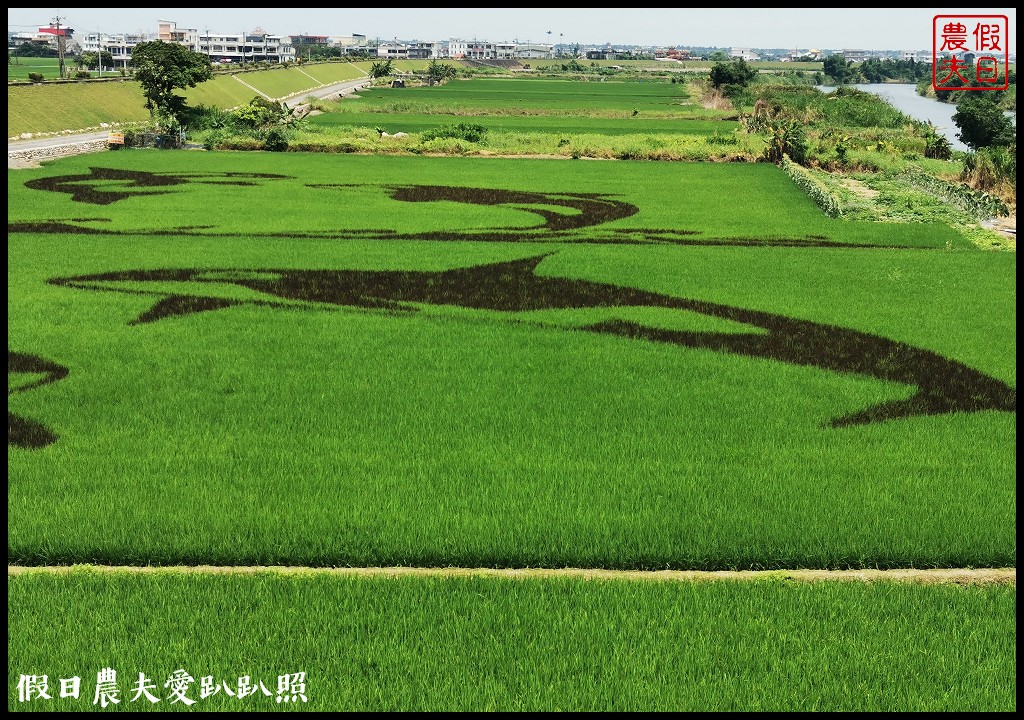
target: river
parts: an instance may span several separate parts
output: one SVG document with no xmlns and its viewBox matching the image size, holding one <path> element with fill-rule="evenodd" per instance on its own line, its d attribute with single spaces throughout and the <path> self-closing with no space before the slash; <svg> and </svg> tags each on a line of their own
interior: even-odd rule
<svg viewBox="0 0 1024 720">
<path fill-rule="evenodd" d="M 923 121 L 929 121 L 936 126 L 937 131 L 947 138 L 954 150 L 970 151 L 970 148 L 957 138 L 958 129 L 952 119 L 957 109 L 955 104 L 939 102 L 933 98 L 927 98 L 917 94 L 915 84 L 856 84 L 849 87 L 873 93 L 883 98 L 900 111 L 913 118 Z M 835 90 L 835 86 L 817 86 L 822 92 L 831 92 Z M 1015 125 L 1015 113 L 1006 112 L 1011 118 Z"/>
</svg>

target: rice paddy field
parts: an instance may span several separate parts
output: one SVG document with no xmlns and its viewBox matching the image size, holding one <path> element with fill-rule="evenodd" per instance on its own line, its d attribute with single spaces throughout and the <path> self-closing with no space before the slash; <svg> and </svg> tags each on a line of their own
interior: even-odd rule
<svg viewBox="0 0 1024 720">
<path fill-rule="evenodd" d="M 561 117 L 579 115 L 619 118 L 664 118 L 715 119 L 729 116 L 727 111 L 706 109 L 694 100 L 685 85 L 661 81 L 639 82 L 603 82 L 581 79 L 500 78 L 473 77 L 465 80 L 455 80 L 431 87 L 406 88 L 404 92 L 393 92 L 386 88 L 363 90 L 358 99 L 342 100 L 338 109 L 349 112 L 514 115 L 553 115 Z"/>
<path fill-rule="evenodd" d="M 575 118 L 568 125 L 564 116 L 533 115 L 491 115 L 486 118 L 486 129 L 491 132 L 522 133 L 586 134 L 605 135 L 653 134 L 666 135 L 708 135 L 733 133 L 740 125 L 737 121 L 717 120 L 655 119 L 639 118 L 625 122 L 621 119 L 583 116 Z M 436 113 L 431 114 L 360 112 L 345 112 L 323 113 L 309 118 L 309 123 L 315 128 L 354 127 L 381 128 L 388 132 L 421 132 L 437 128 L 450 123 L 475 119 Z"/>
<path fill-rule="evenodd" d="M 319 106 L 324 111 L 306 117 L 290 139 L 292 150 L 332 152 L 391 152 L 396 154 L 471 155 L 509 157 L 538 156 L 545 157 L 693 161 L 744 161 L 760 156 L 766 143 L 760 135 L 744 133 L 733 112 L 709 109 L 693 98 L 700 93 L 680 83 L 627 81 L 606 82 L 562 79 L 471 77 L 438 85 L 401 88 L 374 87 Z M 479 130 L 480 137 L 465 136 L 459 125 Z"/>
<path fill-rule="evenodd" d="M 9 81 L 28 81 L 30 73 L 39 73 L 46 79 L 56 79 L 60 77 L 59 68 L 59 62 L 58 58 L 42 57 L 19 57 L 16 52 L 10 59 L 8 67 L 8 75 Z"/>
<path fill-rule="evenodd" d="M 9 709 L 91 710 L 97 671 L 117 668 L 122 709 L 179 709 L 170 678 L 186 671 L 196 710 L 1004 710 L 1016 707 L 1015 584 L 799 581 L 783 574 L 796 569 L 1014 568 L 1016 563 L 1015 252 L 983 252 L 948 225 L 865 222 L 827 218 L 782 170 L 772 164 L 125 150 L 71 157 L 8 173 L 9 516 Z M 694 108 L 683 84 L 552 81 L 477 79 L 409 92 L 370 91 L 320 122 L 422 131 L 468 107 L 509 132 L 543 132 L 557 108 L 598 133 L 615 134 L 631 123 L 687 123 L 692 134 L 717 133 L 723 116 L 678 116 Z M 759 581 L 629 581 L 620 571 L 749 571 L 780 571 Z M 52 700 L 21 701 L 21 676 L 48 675 Z M 581 568 L 609 573 L 596 579 L 530 574 L 536 569 Z M 58 697 L 58 679 L 82 676 L 82 698 Z M 332 568 L 437 568 L 395 577 Z M 472 576 L 444 569 L 524 570 L 525 577 Z M 161 702 L 134 691 L 141 672 Z"/>
<path fill-rule="evenodd" d="M 628 59 L 606 60 L 592 60 L 588 59 L 578 61 L 588 67 L 599 67 L 606 68 L 616 66 L 629 70 L 694 71 L 705 71 L 713 67 L 715 61 L 694 59 L 682 60 L 646 60 Z M 752 61 L 748 63 L 751 67 L 760 71 L 799 70 L 807 70 L 811 71 L 822 70 L 823 62 Z M 537 67 L 544 68 L 543 61 Z"/>
<path fill-rule="evenodd" d="M 120 704 L 107 710 L 175 710 L 185 703 L 168 704 L 163 680 L 183 668 L 196 680 L 187 695 L 196 711 L 269 711 L 274 709 L 400 711 L 530 711 L 823 710 L 841 707 L 854 711 L 984 710 L 1015 707 L 1011 660 L 1014 655 L 1015 589 L 900 584 L 743 582 L 685 583 L 483 579 L 337 578 L 320 575 L 100 574 L 84 570 L 60 577 L 27 573 L 10 583 L 9 604 L 20 609 L 9 626 L 9 669 L 32 667 L 50 674 L 51 682 L 116 664 L 122 689 Z M 93 709 L 92 678 L 85 677 L 81 699 L 59 698 L 20 705 L 72 712 Z M 304 673 L 305 701 L 277 704 L 279 676 Z M 156 704 L 142 695 L 133 702 L 139 672 L 153 682 Z M 240 676 L 256 685 L 256 694 L 239 699 Z M 203 678 L 215 679 L 217 692 L 202 698 Z"/>
</svg>

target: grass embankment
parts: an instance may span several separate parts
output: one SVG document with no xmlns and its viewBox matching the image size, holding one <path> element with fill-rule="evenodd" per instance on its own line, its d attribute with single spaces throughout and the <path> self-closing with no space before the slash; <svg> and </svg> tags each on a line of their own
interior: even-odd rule
<svg viewBox="0 0 1024 720">
<path fill-rule="evenodd" d="M 228 74 L 219 74 L 212 79 L 182 93 L 189 105 L 194 107 L 200 105 L 225 109 L 246 104 L 256 95 L 277 99 L 299 95 L 325 85 L 365 77 L 369 63 L 306 63 L 299 65 L 289 65 L 267 70 Z"/>
<path fill-rule="evenodd" d="M 16 137 L 24 133 L 46 133 L 97 127 L 104 123 L 146 122 L 151 118 L 144 106 L 145 101 L 138 83 L 133 81 L 116 82 L 41 84 L 8 87 L 8 137 Z"/>
<path fill-rule="evenodd" d="M 145 99 L 137 82 L 127 79 L 122 82 L 89 82 L 8 86 L 8 135 L 13 138 L 23 133 L 52 133 L 77 130 L 98 126 L 102 123 L 125 123 L 150 121 L 150 116 L 145 107 Z M 205 106 L 226 109 L 243 105 L 262 93 L 274 98 L 297 95 L 323 85 L 366 76 L 371 63 L 313 63 L 233 74 L 216 74 L 211 80 L 180 92 L 190 106 Z M 56 60 L 24 58 L 44 64 L 42 70 L 33 64 L 32 71 L 43 71 L 47 79 L 53 79 L 57 74 Z M 420 68 L 426 61 L 404 61 L 410 70 Z M 17 77 L 12 79 L 27 80 L 28 66 L 22 65 Z M 52 64 L 52 75 L 44 71 Z M 9 66 L 9 78 L 15 66 Z"/>
</svg>

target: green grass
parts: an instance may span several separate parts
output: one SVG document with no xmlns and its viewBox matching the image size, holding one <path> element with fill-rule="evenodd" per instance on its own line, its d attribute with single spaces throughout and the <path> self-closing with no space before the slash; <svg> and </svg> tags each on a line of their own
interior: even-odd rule
<svg viewBox="0 0 1024 720">
<path fill-rule="evenodd" d="M 404 313 L 272 296 L 234 282 L 293 270 L 437 272 L 547 254 L 535 273 L 767 312 L 910 344 L 1015 385 L 1015 253 L 980 253 L 949 225 L 830 221 L 775 166 L 763 165 L 126 151 L 72 158 L 9 174 L 9 223 L 61 222 L 99 234 L 9 232 L 9 352 L 35 354 L 69 371 L 49 385 L 47 371 L 9 372 L 9 412 L 51 429 L 57 442 L 36 451 L 9 446 L 9 562 L 36 564 L 79 562 L 656 568 L 929 567 L 1016 565 L 1015 412 L 945 413 L 832 429 L 829 420 L 910 394 L 908 385 L 771 360 L 597 333 L 587 328 L 613 319 L 677 333 L 759 338 L 764 329 L 698 311 L 649 307 L 595 307 L 505 311 L 426 303 Z M 996 710 L 1015 708 L 1015 587 L 930 587 L 883 583 L 630 583 L 605 581 L 104 574 L 77 571 L 68 576 L 9 576 L 9 709 L 90 710 L 96 670 L 117 667 L 127 710 L 130 685 L 142 670 L 159 686 L 177 668 L 230 681 L 246 673 L 275 691 L 279 673 L 305 671 L 311 710 Z M 760 148 L 720 143 L 734 125 L 692 103 L 683 84 L 530 80 L 455 81 L 439 88 L 376 90 L 312 121 L 309 133 L 369 152 L 536 153 L 687 159 L 756 156 Z M 9 133 L 98 125 L 146 111 L 135 82 L 9 89 Z M 536 210 L 571 218 L 573 210 L 526 196 L 501 206 L 393 200 L 384 186 L 440 184 L 549 194 L 588 193 L 637 206 L 634 216 L 558 235 L 546 234 Z M 114 178 L 93 184 L 133 196 L 104 206 L 25 187 L 25 181 L 89 172 L 90 166 L 190 176 L 211 182 L 149 187 Z M 348 78 L 358 67 L 334 62 L 240 76 L 274 96 Z M 26 707 L 15 702 L 18 673 L 83 676 L 83 700 Z M 107 292 L 47 284 L 54 277 L 163 268 L 219 270 L 186 282 L 97 281 Z M 947 219 L 943 209 L 876 178 L 876 204 L 893 220 Z M 255 92 L 229 76 L 190 90 L 189 103 L 228 107 L 249 102 Z M 176 292 L 230 307 L 129 325 L 161 299 Z M 808 109 L 846 127 L 902 122 L 858 102 Z M 455 121 L 480 122 L 491 130 L 482 143 L 418 140 L 415 133 Z M 195 709 L 275 709 L 273 697 L 226 701 L 221 693 Z M 328 127 L 353 120 L 413 137 L 383 140 L 368 128 Z M 645 238 L 712 245 L 608 245 Z M 287 175 L 226 186 L 246 172 Z M 484 243 L 485 230 L 515 229 Z M 760 247 L 783 239 L 806 247 Z"/>
<path fill-rule="evenodd" d="M 593 60 L 581 59 L 577 61 L 588 68 L 594 65 L 601 67 L 606 67 L 617 65 L 627 69 L 650 69 L 673 70 L 683 69 L 689 71 L 700 69 L 709 69 L 714 66 L 715 62 L 710 60 L 686 60 L 681 62 L 652 60 Z M 823 66 L 822 62 L 791 62 L 769 61 L 757 61 L 747 63 L 753 68 L 759 70 L 821 70 Z M 557 65 L 568 61 L 567 59 L 554 61 Z M 538 67 L 542 67 L 543 61 L 538 61 Z"/>
<path fill-rule="evenodd" d="M 835 93 L 825 94 L 813 87 L 804 85 L 754 85 L 750 87 L 758 99 L 787 108 L 796 117 L 804 116 L 804 122 L 818 122 L 821 127 L 833 130 L 844 128 L 897 129 L 902 130 L 904 135 L 909 135 L 910 118 L 877 95 L 853 88 L 845 87 Z"/>
<path fill-rule="evenodd" d="M 33 564 L 76 561 L 648 567 L 812 567 L 1014 565 L 1015 561 L 1015 414 L 1002 412 L 924 416 L 845 428 L 828 428 L 830 420 L 909 393 L 907 386 L 804 366 L 579 331 L 581 325 L 616 317 L 683 331 L 752 331 L 705 315 L 654 308 L 510 313 L 434 305 L 410 316 L 317 304 L 275 308 L 249 304 L 131 326 L 160 296 L 99 292 L 47 284 L 49 278 L 137 269 L 447 270 L 552 253 L 536 269 L 542 277 L 581 279 L 800 318 L 909 343 L 1015 384 L 1015 255 L 943 249 L 959 241 L 948 227 L 829 221 L 775 166 L 615 163 L 494 160 L 129 151 L 57 161 L 39 170 L 9 171 L 9 222 L 59 220 L 125 235 L 9 234 L 9 350 L 38 355 L 70 368 L 66 380 L 10 397 L 11 411 L 50 426 L 60 439 L 42 450 L 9 449 L 9 559 Z M 637 205 L 638 214 L 560 238 L 535 230 L 540 216 L 515 207 L 391 201 L 380 184 L 438 184 L 539 192 L 596 193 Z M 79 172 L 95 165 L 180 173 L 277 172 L 291 178 L 238 185 L 186 184 L 98 207 L 23 186 L 30 179 Z M 635 239 L 659 230 L 698 232 L 681 240 L 766 241 L 817 234 L 837 242 L 891 243 L 907 249 L 586 245 L 565 240 L 613 240 L 616 227 Z M 423 241 L 407 234 L 516 227 L 521 242 Z M 180 286 L 220 299 L 254 300 L 234 284 Z"/>
<path fill-rule="evenodd" d="M 273 710 L 280 674 L 305 672 L 306 701 L 289 710 L 447 711 L 956 711 L 1014 710 L 1016 702 L 1016 592 L 1014 587 L 909 586 L 897 583 L 633 583 L 614 581 L 403 578 L 382 579 L 299 576 L 122 575 L 79 571 L 67 576 L 9 576 L 10 626 L 8 632 L 8 710 L 92 711 L 97 671 L 107 666 L 117 670 L 122 709 L 174 709 L 164 683 L 175 670 L 184 669 L 195 679 L 187 694 L 196 710 Z M 239 700 L 221 692 L 200 700 L 199 685 L 205 675 L 234 689 L 244 674 L 270 691 Z M 54 699 L 19 703 L 16 688 L 20 674 L 47 675 Z M 159 703 L 132 699 L 140 671 L 154 684 Z M 59 699 L 59 678 L 82 677 L 82 697 Z"/>
<path fill-rule="evenodd" d="M 361 70 L 363 63 L 310 63 L 266 70 L 229 74 L 219 74 L 210 80 L 181 92 L 190 106 L 204 105 L 210 107 L 230 108 L 246 104 L 260 92 L 273 98 L 283 98 L 310 91 L 327 84 L 365 77 L 365 73 Z"/>
<path fill-rule="evenodd" d="M 397 60 L 393 62 L 393 69 L 400 73 L 412 73 L 425 71 L 429 64 L 429 60 Z M 445 63 L 459 67 L 463 67 L 463 62 L 455 60 L 446 60 Z M 371 62 L 360 62 L 358 65 L 368 72 L 373 63 Z"/>
<path fill-rule="evenodd" d="M 145 108 L 145 101 L 138 83 L 131 81 L 113 82 L 46 84 L 8 87 L 8 135 L 12 138 L 23 133 L 58 132 L 64 130 L 77 130 L 98 126 L 102 123 L 139 122 L 149 120 L 149 113 Z"/>
<path fill-rule="evenodd" d="M 221 74 L 215 76 L 211 79 L 194 87 L 178 93 L 185 97 L 187 104 L 192 107 L 205 106 L 226 109 L 241 106 L 246 104 L 258 95 L 254 90 L 240 82 L 232 74 Z M 249 83 L 248 76 L 262 74 L 254 72 L 241 75 Z M 315 85 L 307 78 L 303 78 L 306 84 L 311 87 Z M 273 72 L 288 72 L 287 71 L 262 71 L 266 73 Z"/>
<path fill-rule="evenodd" d="M 367 77 L 370 63 L 305 63 L 288 69 L 297 71 L 312 78 L 320 84 L 328 84 Z"/>
<path fill-rule="evenodd" d="M 67 83 L 48 85 L 8 86 L 8 133 L 11 138 L 27 132 L 49 133 L 94 127 L 104 123 L 144 122 L 150 119 L 138 82 L 127 80 L 122 82 Z M 245 105 L 261 92 L 275 98 L 297 95 L 327 84 L 364 77 L 368 74 L 371 62 L 357 63 L 311 63 L 285 69 L 278 68 L 236 74 L 219 74 L 195 87 L 178 91 L 190 106 L 196 107 L 201 105 L 226 109 Z M 43 72 L 46 79 L 54 79 L 57 74 L 56 58 L 23 58 L 18 66 L 9 65 L 9 79 L 27 79 L 27 72 Z M 423 70 L 427 61 L 400 61 L 395 67 L 404 72 Z"/>
<path fill-rule="evenodd" d="M 361 92 L 359 100 L 347 99 L 342 102 L 344 107 L 361 112 L 418 112 L 510 114 L 556 114 L 565 113 L 610 115 L 637 112 L 657 116 L 682 116 L 684 112 L 695 113 L 704 109 L 691 103 L 684 85 L 667 83 L 619 82 L 585 82 L 577 80 L 474 78 L 466 80 L 454 80 L 438 86 L 398 89 L 372 89 Z"/>
<path fill-rule="evenodd" d="M 59 58 L 37 57 L 15 57 L 16 62 L 9 62 L 8 69 L 8 81 L 27 81 L 29 73 L 41 73 L 46 80 L 59 79 Z M 71 67 L 66 65 L 67 69 Z"/>
<path fill-rule="evenodd" d="M 648 119 L 644 118 L 619 119 L 596 117 L 578 117 L 568 118 L 542 115 L 514 116 L 495 115 L 484 117 L 475 117 L 470 120 L 494 132 L 549 133 L 566 135 L 589 134 L 612 135 L 639 134 L 673 134 L 694 135 L 731 134 L 740 127 L 739 122 L 715 120 Z M 308 122 L 315 127 L 380 127 L 389 132 L 419 132 L 468 119 L 457 115 L 420 114 L 384 115 L 378 113 L 332 112 L 311 117 Z"/>
</svg>

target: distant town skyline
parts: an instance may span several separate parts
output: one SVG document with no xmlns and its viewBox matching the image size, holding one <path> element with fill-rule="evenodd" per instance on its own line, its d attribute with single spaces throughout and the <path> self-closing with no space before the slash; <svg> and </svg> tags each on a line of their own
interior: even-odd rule
<svg viewBox="0 0 1024 720">
<path fill-rule="evenodd" d="M 445 40 L 452 38 L 560 44 L 777 48 L 796 50 L 821 49 L 918 50 L 932 47 L 932 18 L 936 15 L 1006 15 L 1010 30 L 1005 41 L 1010 53 L 1015 54 L 1016 8 L 860 8 L 856 9 L 802 8 L 488 8 L 239 8 L 8 8 L 8 32 L 29 32 L 47 26 L 57 18 L 78 33 L 155 33 L 159 20 L 171 20 L 180 27 L 217 32 L 248 32 L 258 27 L 274 35 L 364 35 L 371 40 Z"/>
</svg>

